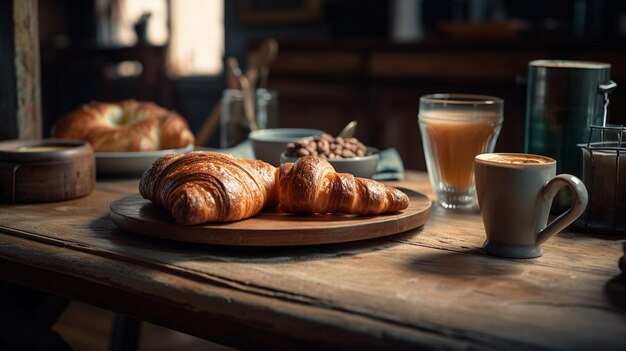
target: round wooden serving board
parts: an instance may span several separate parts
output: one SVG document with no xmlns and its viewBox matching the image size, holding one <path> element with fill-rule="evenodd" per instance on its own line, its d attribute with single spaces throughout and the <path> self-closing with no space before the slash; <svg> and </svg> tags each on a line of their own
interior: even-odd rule
<svg viewBox="0 0 626 351">
<path fill-rule="evenodd" d="M 111 203 L 110 212 L 112 221 L 121 228 L 131 232 L 148 236 L 180 241 L 222 245 L 245 246 L 291 246 L 336 243 L 368 239 L 401 233 L 422 226 L 429 217 L 431 202 L 426 196 L 409 190 L 401 189 L 409 195 L 410 201 L 409 207 L 402 212 L 375 216 L 343 215 L 334 214 L 318 215 L 299 215 L 289 214 L 275 210 L 266 210 L 251 218 L 235 222 L 225 223 L 211 223 L 193 226 L 182 226 L 177 224 L 167 211 L 136 194 L 130 195 Z"/>
</svg>

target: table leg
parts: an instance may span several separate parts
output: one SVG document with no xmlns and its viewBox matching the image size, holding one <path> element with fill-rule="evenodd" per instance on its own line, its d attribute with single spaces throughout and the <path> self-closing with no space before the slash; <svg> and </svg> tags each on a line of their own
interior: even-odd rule
<svg viewBox="0 0 626 351">
<path fill-rule="evenodd" d="M 109 351 L 118 351 L 137 350 L 138 346 L 141 328 L 141 321 L 125 315 L 120 314 L 116 314 L 113 324 L 109 347 Z"/>
</svg>

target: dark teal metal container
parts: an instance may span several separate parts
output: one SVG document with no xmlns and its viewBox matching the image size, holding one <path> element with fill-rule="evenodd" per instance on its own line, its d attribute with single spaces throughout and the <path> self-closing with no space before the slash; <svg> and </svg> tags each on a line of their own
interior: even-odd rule
<svg viewBox="0 0 626 351">
<path fill-rule="evenodd" d="M 605 92 L 615 88 L 616 84 L 610 80 L 610 64 L 598 62 L 551 60 L 538 60 L 529 62 L 526 115 L 525 152 L 548 156 L 557 160 L 557 172 L 574 174 L 580 177 L 581 161 L 580 150 L 577 145 L 588 141 L 589 125 L 603 125 Z"/>
</svg>

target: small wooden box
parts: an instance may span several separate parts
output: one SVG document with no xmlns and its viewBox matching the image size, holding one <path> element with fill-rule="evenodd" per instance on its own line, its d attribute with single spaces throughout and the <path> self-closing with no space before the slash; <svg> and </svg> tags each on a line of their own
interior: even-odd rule
<svg viewBox="0 0 626 351">
<path fill-rule="evenodd" d="M 90 145 L 83 141 L 55 139 L 46 139 L 42 140 L 14 140 L 0 142 L 0 202 L 9 203 L 47 202 L 67 200 L 87 195 L 94 189 L 96 176 L 94 152 Z"/>
</svg>

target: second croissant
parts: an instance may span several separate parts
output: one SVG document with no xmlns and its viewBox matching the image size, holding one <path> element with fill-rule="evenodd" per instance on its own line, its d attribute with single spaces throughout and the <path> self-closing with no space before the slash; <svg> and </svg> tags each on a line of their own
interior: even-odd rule
<svg viewBox="0 0 626 351">
<path fill-rule="evenodd" d="M 198 151 L 192 153 L 168 155 L 157 160 L 143 175 L 138 189 L 143 197 L 168 210 L 179 224 L 190 225 L 212 222 L 223 222 L 236 221 L 254 216 L 264 208 L 279 206 L 282 211 L 302 214 L 325 213 L 344 213 L 372 215 L 403 210 L 409 206 L 408 196 L 402 192 L 370 179 L 359 178 L 346 173 L 337 173 L 325 159 L 309 156 L 300 158 L 294 163 L 288 163 L 276 168 L 262 161 L 239 159 L 227 154 Z"/>
</svg>

